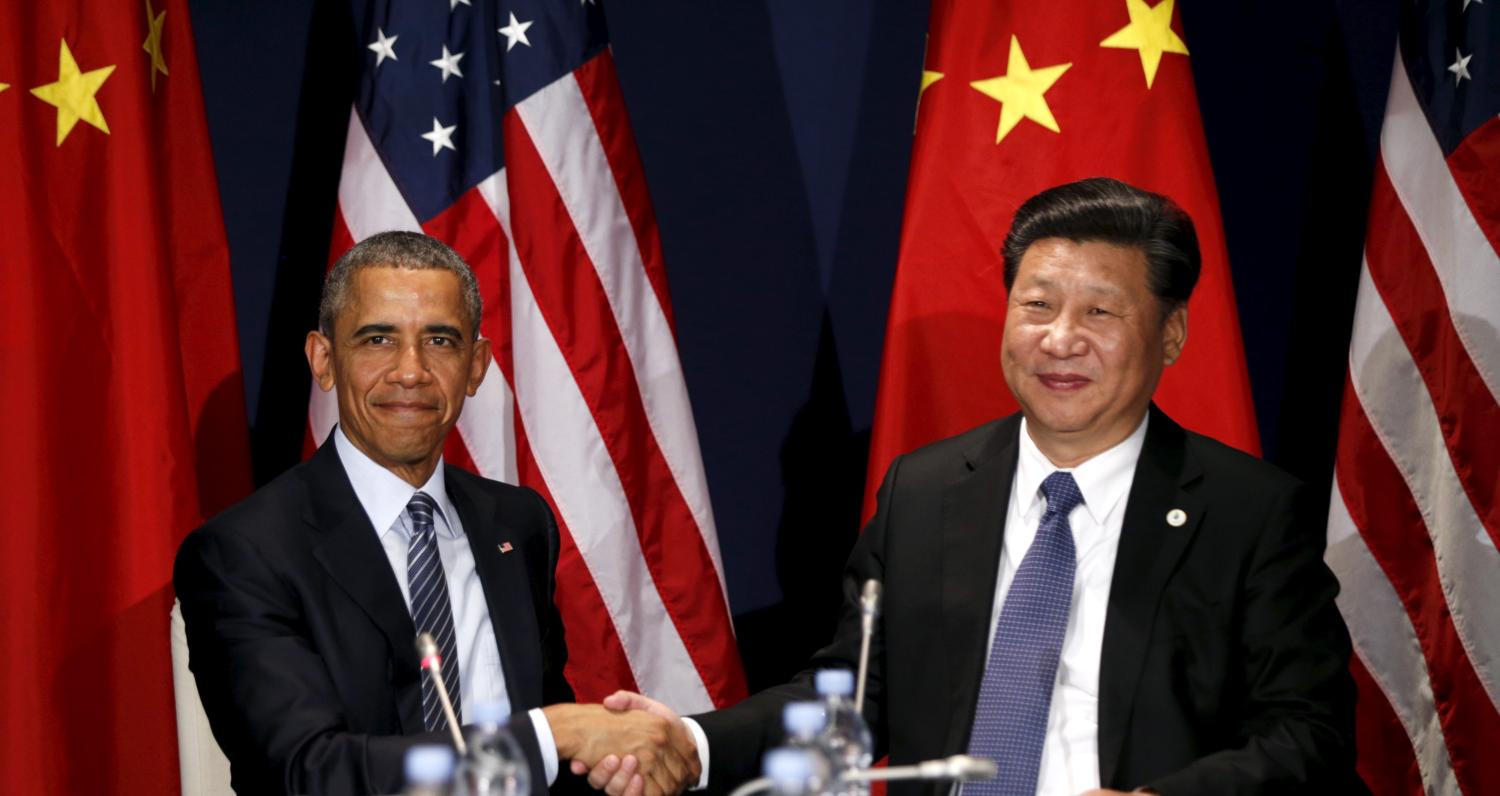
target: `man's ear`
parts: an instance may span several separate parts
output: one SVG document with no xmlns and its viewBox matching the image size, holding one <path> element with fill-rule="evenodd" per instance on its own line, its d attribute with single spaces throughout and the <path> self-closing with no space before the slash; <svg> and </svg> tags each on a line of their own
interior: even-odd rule
<svg viewBox="0 0 1500 796">
<path fill-rule="evenodd" d="M 1171 311 L 1165 320 L 1163 333 L 1165 365 L 1172 365 L 1180 356 L 1186 345 L 1188 330 L 1188 312 L 1185 304 Z"/>
<path fill-rule="evenodd" d="M 305 353 L 315 384 L 324 392 L 331 391 L 335 385 L 335 380 L 332 359 L 332 341 L 319 331 L 315 330 L 308 333 L 304 346 Z"/>
<path fill-rule="evenodd" d="M 491 341 L 486 338 L 479 338 L 473 347 L 469 368 L 469 379 L 466 394 L 471 397 L 475 395 L 488 371 L 488 368 L 492 358 L 492 348 Z"/>
</svg>

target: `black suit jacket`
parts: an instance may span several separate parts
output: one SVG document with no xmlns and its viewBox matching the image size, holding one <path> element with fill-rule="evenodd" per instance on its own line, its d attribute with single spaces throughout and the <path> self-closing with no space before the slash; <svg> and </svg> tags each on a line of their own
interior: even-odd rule
<svg viewBox="0 0 1500 796">
<path fill-rule="evenodd" d="M 1276 468 L 1205 437 L 1186 432 L 1154 407 L 1128 499 L 1106 615 L 1099 688 L 1098 747 L 1102 785 L 1125 790 L 1147 785 L 1165 794 L 1341 792 L 1358 787 L 1353 776 L 1353 683 L 1347 671 L 1350 643 L 1334 602 L 1338 584 L 1322 562 L 1324 515 L 1302 484 Z M 899 458 L 891 465 L 880 491 L 877 513 L 854 549 L 845 573 L 845 604 L 835 638 L 792 683 L 763 692 L 728 710 L 697 716 L 709 739 L 711 787 L 722 790 L 755 775 L 763 749 L 781 741 L 779 710 L 787 700 L 811 697 L 810 672 L 822 667 L 855 667 L 860 639 L 858 597 L 863 580 L 876 577 L 885 584 L 883 613 L 873 642 L 865 711 L 882 751 L 894 766 L 965 751 L 983 669 L 1007 505 L 1018 455 L 1019 416 L 1010 416 Z M 944 786 L 893 785 L 892 794 L 938 793 Z M 1186 512 L 1186 523 L 1174 528 L 1166 519 L 1172 508 Z"/>
<path fill-rule="evenodd" d="M 215 736 L 230 761 L 234 788 L 240 793 L 393 793 L 401 790 L 404 751 L 418 742 L 447 743 L 447 735 L 423 733 L 419 661 L 413 646 L 415 629 L 384 550 L 354 492 L 333 444 L 327 443 L 315 455 L 187 536 L 177 555 L 173 580 L 186 624 L 191 667 Z M 551 511 L 534 491 L 490 481 L 449 466 L 444 473 L 449 498 L 458 512 L 482 582 L 513 711 L 512 730 L 533 764 L 534 791 L 546 794 L 536 737 L 525 710 L 574 698 L 562 674 L 566 656 L 562 624 L 552 598 L 559 537 Z M 500 553 L 502 542 L 510 542 L 512 552 Z"/>
</svg>

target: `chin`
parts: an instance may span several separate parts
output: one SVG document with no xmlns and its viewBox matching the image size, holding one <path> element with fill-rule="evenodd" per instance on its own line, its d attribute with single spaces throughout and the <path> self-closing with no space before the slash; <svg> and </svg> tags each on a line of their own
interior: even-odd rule
<svg viewBox="0 0 1500 796">
<path fill-rule="evenodd" d="M 1042 411 L 1026 411 L 1028 422 L 1036 425 L 1047 431 L 1057 434 L 1075 433 L 1083 431 L 1089 428 L 1094 416 L 1078 413 L 1040 410 Z"/>
<path fill-rule="evenodd" d="M 407 463 L 414 463 L 426 459 L 432 451 L 442 449 L 441 437 L 434 441 L 430 436 L 424 435 L 417 437 L 413 435 L 392 435 L 383 441 L 382 449 L 392 461 Z"/>
</svg>

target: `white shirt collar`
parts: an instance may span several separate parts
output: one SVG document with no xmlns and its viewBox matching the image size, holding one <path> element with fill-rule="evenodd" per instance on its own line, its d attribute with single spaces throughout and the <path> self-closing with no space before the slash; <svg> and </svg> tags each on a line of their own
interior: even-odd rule
<svg viewBox="0 0 1500 796">
<path fill-rule="evenodd" d="M 1026 419 L 1022 417 L 1019 434 L 1020 446 L 1015 484 L 1023 515 L 1030 511 L 1036 502 L 1044 500 L 1039 487 L 1047 476 L 1058 470 L 1071 472 L 1084 498 L 1084 507 L 1097 524 L 1103 525 L 1107 516 L 1124 496 L 1132 479 L 1127 477 L 1133 472 L 1143 447 L 1149 416 L 1149 411 L 1130 435 L 1118 444 L 1090 458 L 1075 468 L 1058 468 L 1042 453 L 1030 436 Z"/>
<path fill-rule="evenodd" d="M 339 425 L 334 436 L 337 453 L 359 501 L 380 538 L 390 532 L 409 533 L 401 519 L 411 498 L 419 490 L 370 458 L 353 444 Z M 443 463 L 441 457 L 433 474 L 420 489 L 433 499 L 437 508 L 436 532 L 454 537 L 458 534 L 449 518 L 456 516 L 446 490 Z"/>
</svg>

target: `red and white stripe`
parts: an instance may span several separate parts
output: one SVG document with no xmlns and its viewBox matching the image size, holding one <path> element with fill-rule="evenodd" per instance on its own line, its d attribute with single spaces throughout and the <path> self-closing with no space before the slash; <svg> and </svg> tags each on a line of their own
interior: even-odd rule
<svg viewBox="0 0 1500 796">
<path fill-rule="evenodd" d="M 1362 770 L 1400 771 L 1407 764 L 1420 776 L 1394 782 L 1372 776 L 1376 793 L 1500 793 L 1500 695 L 1500 444 L 1500 258 L 1496 249 L 1500 225 L 1492 180 L 1463 149 L 1445 159 L 1413 92 L 1398 52 L 1382 135 L 1352 338 L 1329 521 L 1328 561 L 1344 587 L 1339 601 L 1370 686 L 1360 694 L 1360 731 L 1375 736 L 1382 721 L 1393 716 L 1406 736 L 1404 744 L 1361 744 Z M 1492 124 L 1471 135 L 1495 142 L 1500 125 Z"/>
<path fill-rule="evenodd" d="M 425 225 L 419 224 L 384 167 L 357 114 L 351 114 L 334 244 L 336 252 L 376 232 L 392 229 L 421 230 L 447 241 L 472 265 L 486 302 L 481 331 L 494 343 L 495 359 L 478 394 L 468 401 L 444 455 L 490 478 L 536 487 L 554 507 L 563 533 L 557 599 L 568 632 L 570 680 L 580 700 L 596 700 L 619 688 L 636 688 L 688 713 L 725 705 L 745 696 L 745 683 L 732 631 L 714 522 L 693 418 L 677 352 L 655 223 L 608 52 L 521 102 L 503 118 L 506 166 Z M 333 397 L 314 389 L 309 413 L 313 439 L 323 440 L 337 418 Z"/>
</svg>

